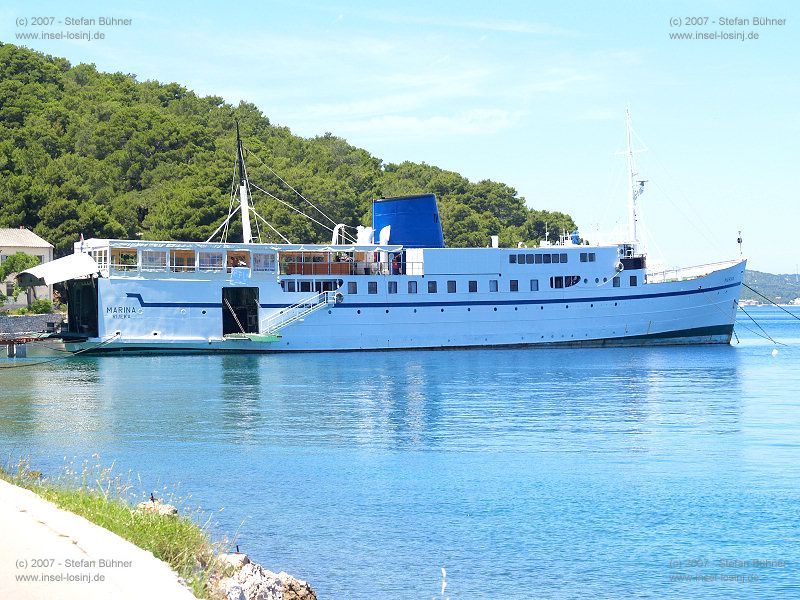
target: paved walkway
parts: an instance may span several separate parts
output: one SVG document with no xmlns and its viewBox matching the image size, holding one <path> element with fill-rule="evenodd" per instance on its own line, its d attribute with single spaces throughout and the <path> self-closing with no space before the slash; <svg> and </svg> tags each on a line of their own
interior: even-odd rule
<svg viewBox="0 0 800 600">
<path fill-rule="evenodd" d="M 118 536 L 72 513 L 60 509 L 33 493 L 0 480 L 0 598 L 12 600 L 157 600 L 192 600 L 195 596 L 179 583 L 175 574 L 166 563 Z"/>
</svg>

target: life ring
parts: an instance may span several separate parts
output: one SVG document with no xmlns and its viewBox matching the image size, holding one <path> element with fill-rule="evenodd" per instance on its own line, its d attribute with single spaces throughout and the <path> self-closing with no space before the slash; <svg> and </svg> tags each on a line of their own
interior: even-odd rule
<svg viewBox="0 0 800 600">
<path fill-rule="evenodd" d="M 615 267 L 616 272 L 620 272 L 624 270 L 624 266 L 622 262 L 618 262 Z"/>
</svg>

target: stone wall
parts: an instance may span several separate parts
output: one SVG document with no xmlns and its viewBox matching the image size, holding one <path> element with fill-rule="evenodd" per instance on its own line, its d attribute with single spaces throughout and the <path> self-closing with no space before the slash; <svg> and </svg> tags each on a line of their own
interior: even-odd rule
<svg viewBox="0 0 800 600">
<path fill-rule="evenodd" d="M 0 338 L 7 338 L 25 334 L 44 333 L 57 331 L 64 318 L 60 313 L 51 313 L 39 315 L 0 316 Z"/>
</svg>

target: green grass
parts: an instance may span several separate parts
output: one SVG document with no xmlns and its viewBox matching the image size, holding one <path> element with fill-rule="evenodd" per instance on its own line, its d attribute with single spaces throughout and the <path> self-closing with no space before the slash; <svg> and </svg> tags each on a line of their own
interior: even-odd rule
<svg viewBox="0 0 800 600">
<path fill-rule="evenodd" d="M 30 490 L 60 507 L 81 516 L 144 549 L 168 564 L 184 580 L 197 598 L 210 599 L 216 598 L 208 581 L 222 575 L 216 565 L 214 547 L 205 529 L 186 516 L 165 516 L 135 511 L 127 499 L 128 485 L 121 485 L 119 478 L 111 476 L 112 469 L 89 469 L 85 463 L 80 479 L 73 478 L 72 484 L 42 478 L 41 473 L 29 469 L 27 461 L 20 460 L 14 473 L 0 467 L 0 478 L 13 484 Z"/>
</svg>

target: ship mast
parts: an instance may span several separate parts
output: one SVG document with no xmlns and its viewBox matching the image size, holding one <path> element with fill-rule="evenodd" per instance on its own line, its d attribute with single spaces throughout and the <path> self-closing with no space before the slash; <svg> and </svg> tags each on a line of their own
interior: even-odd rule
<svg viewBox="0 0 800 600">
<path fill-rule="evenodd" d="M 240 208 L 243 230 L 243 243 L 248 244 L 252 242 L 251 226 L 250 222 L 247 179 L 243 156 L 243 148 L 240 136 L 238 120 L 236 124 L 237 140 L 237 163 L 239 175 L 239 184 Z"/>
<path fill-rule="evenodd" d="M 636 187 L 636 170 L 633 153 L 632 140 L 632 131 L 630 113 L 629 108 L 626 108 L 626 125 L 627 151 L 626 155 L 629 175 L 628 196 L 629 239 L 634 246 L 638 245 L 637 218 L 636 201 L 644 182 L 640 182 L 640 186 Z"/>
</svg>

